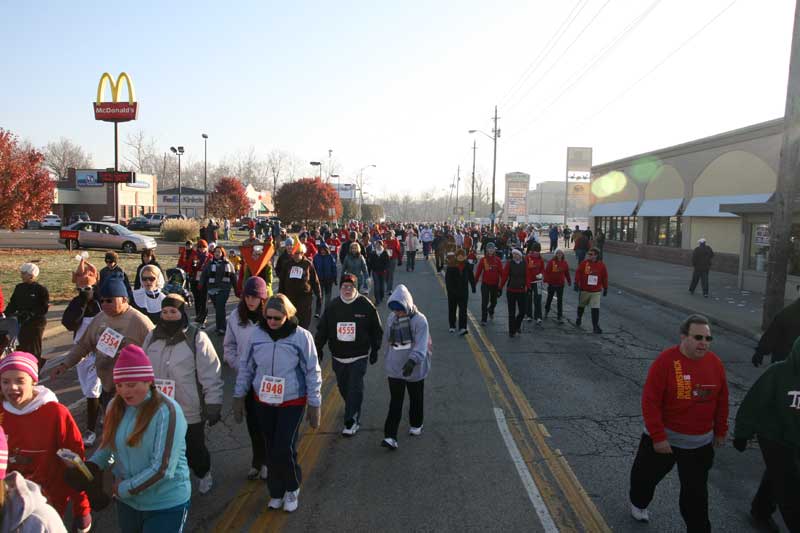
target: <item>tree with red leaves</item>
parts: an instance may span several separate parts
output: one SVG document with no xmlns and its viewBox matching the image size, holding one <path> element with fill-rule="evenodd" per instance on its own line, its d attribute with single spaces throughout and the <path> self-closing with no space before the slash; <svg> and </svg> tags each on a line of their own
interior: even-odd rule
<svg viewBox="0 0 800 533">
<path fill-rule="evenodd" d="M 245 215 L 250 211 L 251 205 L 244 186 L 238 178 L 232 177 L 223 177 L 217 183 L 213 192 L 211 193 L 208 206 L 209 213 L 220 218 L 227 218 L 233 220 Z"/>
<path fill-rule="evenodd" d="M 328 221 L 337 220 L 342 214 L 342 204 L 334 187 L 318 178 L 304 178 L 293 182 L 285 183 L 278 190 L 275 196 L 275 207 L 279 217 L 286 222 L 302 222 L 307 225 L 313 221 Z M 334 209 L 333 214 L 328 210 Z"/>
<path fill-rule="evenodd" d="M 40 219 L 50 211 L 54 198 L 55 185 L 44 165 L 44 155 L 33 148 L 20 146 L 16 136 L 6 130 L 0 129 L 0 227 L 10 229 L 19 229 L 24 228 L 26 221 Z"/>
</svg>

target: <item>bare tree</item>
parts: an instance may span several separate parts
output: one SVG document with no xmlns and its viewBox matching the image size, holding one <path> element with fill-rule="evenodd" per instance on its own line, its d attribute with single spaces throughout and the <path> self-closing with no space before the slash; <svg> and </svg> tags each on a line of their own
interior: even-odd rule
<svg viewBox="0 0 800 533">
<path fill-rule="evenodd" d="M 129 169 L 138 172 L 159 175 L 162 163 L 157 145 L 157 141 L 152 137 L 148 138 L 144 131 L 140 130 L 133 133 L 128 134 L 125 143 L 128 148 L 127 152 L 123 157 Z"/>
<path fill-rule="evenodd" d="M 288 163 L 288 154 L 283 150 L 277 149 L 273 149 L 268 156 L 267 163 L 267 171 L 272 183 L 272 193 L 274 198 L 277 192 L 278 186 L 286 171 L 286 167 Z"/>
<path fill-rule="evenodd" d="M 91 154 L 84 152 L 83 148 L 63 136 L 57 141 L 48 143 L 43 150 L 45 158 L 45 164 L 52 173 L 56 175 L 60 179 L 66 178 L 69 168 L 90 168 L 92 164 Z"/>
</svg>

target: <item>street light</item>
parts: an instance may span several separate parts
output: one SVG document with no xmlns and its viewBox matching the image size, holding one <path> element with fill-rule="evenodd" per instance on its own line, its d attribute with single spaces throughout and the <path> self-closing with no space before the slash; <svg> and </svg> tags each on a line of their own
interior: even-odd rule
<svg viewBox="0 0 800 533">
<path fill-rule="evenodd" d="M 319 176 L 321 180 L 322 163 L 318 161 L 312 161 L 311 160 L 310 165 L 313 166 L 319 167 Z"/>
<path fill-rule="evenodd" d="M 495 199 L 496 177 L 497 142 L 497 140 L 500 136 L 500 131 L 497 127 L 498 116 L 497 113 L 497 106 L 495 106 L 493 121 L 494 121 L 493 135 L 490 135 L 480 130 L 475 129 L 469 130 L 469 134 L 480 133 L 491 139 L 494 145 L 493 156 L 492 188 L 491 211 L 491 230 L 494 234 L 495 222 Z"/>
<path fill-rule="evenodd" d="M 207 154 L 207 145 L 208 135 L 202 132 L 202 137 L 204 140 L 204 186 L 203 213 L 205 219 L 207 216 Z"/>
<path fill-rule="evenodd" d="M 184 146 L 178 146 L 177 149 L 174 147 L 170 147 L 170 149 L 173 153 L 177 155 L 178 159 L 178 214 L 181 214 L 181 201 L 182 197 L 181 174 L 181 157 L 184 153 Z"/>
</svg>

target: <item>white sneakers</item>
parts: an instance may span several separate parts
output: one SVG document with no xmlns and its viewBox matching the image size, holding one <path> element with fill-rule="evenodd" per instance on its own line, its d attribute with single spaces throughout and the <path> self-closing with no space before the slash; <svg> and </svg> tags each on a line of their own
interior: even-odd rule
<svg viewBox="0 0 800 533">
<path fill-rule="evenodd" d="M 641 509 L 632 504 L 631 505 L 631 516 L 636 520 L 640 522 L 649 522 L 649 513 L 647 509 Z"/>
<path fill-rule="evenodd" d="M 409 435 L 414 436 L 420 436 L 422 433 L 423 426 L 417 427 L 410 426 L 409 429 Z"/>
<path fill-rule="evenodd" d="M 299 488 L 294 491 L 287 491 L 284 496 L 283 507 L 284 512 L 293 512 L 297 509 L 298 505 L 298 499 L 300 490 Z"/>
<path fill-rule="evenodd" d="M 284 498 L 271 498 L 268 503 L 268 508 L 270 509 L 277 510 L 282 508 L 284 503 Z"/>
<path fill-rule="evenodd" d="M 397 440 L 392 438 L 386 438 L 382 439 L 381 446 L 387 448 L 391 450 L 397 450 L 399 446 Z"/>
<path fill-rule="evenodd" d="M 265 480 L 267 479 L 267 472 L 268 474 L 267 466 L 260 466 L 260 470 L 254 467 L 251 467 L 248 472 L 247 477 L 248 480 L 254 480 L 258 479 Z"/>
<path fill-rule="evenodd" d="M 468 330 L 466 328 L 458 330 L 458 334 L 459 336 L 463 336 L 467 334 L 468 332 Z"/>
<path fill-rule="evenodd" d="M 454 333 L 456 331 L 455 328 L 449 328 L 449 332 L 452 333 Z"/>
<path fill-rule="evenodd" d="M 360 427 L 357 420 L 354 420 L 350 426 L 350 427 L 345 426 L 342 431 L 342 435 L 345 436 L 349 436 L 347 437 L 353 436 L 356 434 Z"/>
<path fill-rule="evenodd" d="M 89 431 L 87 431 L 83 438 L 83 443 L 85 448 L 88 448 L 93 447 L 96 441 L 96 436 L 95 432 Z"/>
<path fill-rule="evenodd" d="M 209 471 L 204 477 L 199 480 L 198 487 L 198 492 L 201 494 L 206 494 L 212 489 L 213 481 L 211 471 Z"/>
<path fill-rule="evenodd" d="M 260 469 L 259 474 L 259 478 L 262 480 L 266 480 L 268 476 L 268 469 L 266 465 L 262 465 Z"/>
</svg>

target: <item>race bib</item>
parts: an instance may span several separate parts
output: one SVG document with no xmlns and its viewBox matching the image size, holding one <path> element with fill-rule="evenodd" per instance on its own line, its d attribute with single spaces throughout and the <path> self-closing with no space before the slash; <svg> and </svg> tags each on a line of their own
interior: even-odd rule
<svg viewBox="0 0 800 533">
<path fill-rule="evenodd" d="M 393 347 L 396 350 L 410 350 L 412 346 L 413 345 L 409 342 L 406 343 L 394 344 Z"/>
<path fill-rule="evenodd" d="M 174 400 L 175 394 L 175 381 L 167 379 L 155 379 L 154 384 L 157 389 L 163 394 Z"/>
<path fill-rule="evenodd" d="M 96 352 L 101 353 L 109 357 L 114 358 L 119 350 L 124 336 L 107 326 L 100 336 L 96 348 Z"/>
<path fill-rule="evenodd" d="M 387 250 L 388 257 L 391 258 L 393 254 L 393 250 L 389 249 L 390 250 Z"/>
<path fill-rule="evenodd" d="M 597 285 L 598 283 L 598 276 L 596 275 L 588 275 L 587 278 L 587 284 L 590 285 Z"/>
<path fill-rule="evenodd" d="M 355 322 L 337 322 L 337 340 L 344 342 L 354 342 L 356 337 L 356 327 Z"/>
<path fill-rule="evenodd" d="M 261 402 L 272 405 L 279 405 L 283 403 L 285 380 L 284 378 L 264 375 L 262 379 L 258 397 Z"/>
<path fill-rule="evenodd" d="M 298 266 L 292 266 L 290 270 L 290 274 L 289 275 L 290 279 L 302 279 L 303 273 L 303 268 Z"/>
</svg>

